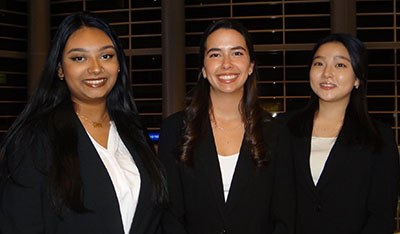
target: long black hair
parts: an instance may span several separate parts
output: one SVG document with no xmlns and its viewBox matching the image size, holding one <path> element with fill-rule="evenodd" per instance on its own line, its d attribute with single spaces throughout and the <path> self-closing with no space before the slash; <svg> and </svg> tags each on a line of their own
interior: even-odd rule
<svg viewBox="0 0 400 234">
<path fill-rule="evenodd" d="M 311 68 L 313 59 L 315 54 L 320 47 L 327 43 L 339 43 L 343 45 L 349 54 L 352 68 L 359 81 L 359 86 L 351 91 L 350 100 L 347 106 L 342 131 L 343 141 L 348 144 L 367 146 L 371 146 L 376 149 L 380 149 L 381 143 L 378 131 L 373 121 L 368 113 L 367 99 L 368 61 L 367 51 L 364 45 L 360 40 L 353 36 L 348 34 L 339 33 L 337 34 L 331 34 L 319 40 L 315 45 L 311 54 L 312 54 L 309 65 L 309 71 Z M 312 91 L 310 100 L 303 112 L 302 116 L 298 116 L 289 123 L 289 128 L 299 130 L 295 133 L 299 135 L 305 134 L 304 129 L 300 129 L 298 123 L 303 123 L 313 119 L 314 113 L 319 109 L 319 97 Z"/>
<path fill-rule="evenodd" d="M 167 196 L 165 179 L 155 155 L 155 151 L 151 144 L 144 128 L 140 121 L 139 115 L 134 101 L 126 58 L 123 48 L 117 36 L 109 25 L 102 19 L 92 14 L 85 12 L 80 12 L 68 16 L 62 21 L 52 41 L 38 87 L 30 98 L 27 104 L 7 133 L 1 145 L 0 158 L 2 173 L 11 175 L 16 168 L 7 167 L 7 161 L 15 160 L 10 150 L 28 145 L 34 148 L 39 146 L 33 142 L 39 142 L 42 137 L 50 138 L 51 146 L 45 146 L 46 158 L 46 163 L 39 165 L 44 159 L 39 155 L 33 155 L 31 159 L 27 159 L 28 155 L 19 160 L 34 160 L 43 173 L 49 176 L 52 204 L 57 211 L 61 211 L 64 206 L 81 213 L 86 210 L 82 201 L 83 187 L 80 177 L 79 160 L 77 149 L 77 126 L 73 120 L 77 116 L 60 116 L 54 113 L 62 106 L 73 108 L 69 90 L 65 82 L 59 79 L 57 72 L 59 64 L 62 64 L 62 56 L 64 48 L 70 36 L 79 29 L 83 27 L 90 27 L 100 29 L 111 39 L 115 49 L 120 69 L 116 83 L 108 95 L 106 101 L 107 110 L 111 118 L 115 123 L 120 135 L 126 137 L 132 142 L 141 158 L 150 176 L 153 188 L 153 198 L 156 204 L 163 204 Z"/>
<path fill-rule="evenodd" d="M 255 65 L 252 73 L 247 79 L 244 85 L 244 90 L 240 105 L 240 110 L 245 127 L 245 142 L 250 150 L 252 159 L 257 167 L 263 167 L 266 163 L 266 149 L 263 143 L 262 124 L 265 119 L 270 120 L 271 116 L 267 113 L 264 113 L 259 103 L 256 83 L 258 78 L 255 52 L 251 38 L 246 28 L 239 22 L 233 19 L 220 19 L 209 26 L 204 32 L 200 43 L 199 54 L 199 70 L 197 83 L 187 97 L 185 112 L 183 140 L 181 146 L 181 152 L 179 158 L 180 161 L 190 165 L 192 164 L 192 157 L 194 145 L 197 141 L 204 133 L 205 126 L 208 122 L 210 107 L 211 109 L 210 90 L 210 83 L 203 76 L 202 69 L 204 65 L 205 48 L 207 40 L 210 34 L 219 29 L 231 29 L 240 33 L 243 37 L 249 52 L 250 61 Z"/>
</svg>

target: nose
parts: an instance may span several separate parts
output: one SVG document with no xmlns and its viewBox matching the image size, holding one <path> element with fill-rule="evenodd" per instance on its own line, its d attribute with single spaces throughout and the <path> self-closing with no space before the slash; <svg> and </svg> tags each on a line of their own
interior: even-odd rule
<svg viewBox="0 0 400 234">
<path fill-rule="evenodd" d="M 103 68 L 101 64 L 98 60 L 94 59 L 90 64 L 88 68 L 88 72 L 92 74 L 98 74 L 102 72 L 103 70 Z"/>
<path fill-rule="evenodd" d="M 225 69 L 228 69 L 232 67 L 232 63 L 230 62 L 232 62 L 230 57 L 228 56 L 224 56 L 223 59 L 222 67 Z"/>
<path fill-rule="evenodd" d="M 324 77 L 332 77 L 333 75 L 333 70 L 331 66 L 325 66 L 323 73 Z"/>
</svg>

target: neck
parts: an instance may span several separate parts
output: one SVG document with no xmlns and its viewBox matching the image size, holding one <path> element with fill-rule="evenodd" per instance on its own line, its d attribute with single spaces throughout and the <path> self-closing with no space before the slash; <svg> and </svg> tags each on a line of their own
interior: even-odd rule
<svg viewBox="0 0 400 234">
<path fill-rule="evenodd" d="M 82 115 L 88 118 L 92 121 L 97 122 L 102 122 L 108 114 L 105 103 L 97 104 L 89 104 L 77 102 L 74 102 L 74 106 L 75 110 L 78 114 Z"/>
<path fill-rule="evenodd" d="M 329 103 L 320 101 L 319 103 L 319 107 L 317 115 L 318 115 L 318 118 L 324 118 L 322 119 L 332 120 L 343 121 L 345 114 L 348 102 L 346 103 Z"/>
<path fill-rule="evenodd" d="M 211 110 L 215 118 L 220 119 L 228 120 L 232 120 L 240 118 L 241 120 L 241 114 L 239 108 L 242 97 L 242 94 L 238 95 L 239 94 L 216 94 L 212 92 L 210 92 L 210 96 L 212 105 L 212 110 Z"/>
</svg>

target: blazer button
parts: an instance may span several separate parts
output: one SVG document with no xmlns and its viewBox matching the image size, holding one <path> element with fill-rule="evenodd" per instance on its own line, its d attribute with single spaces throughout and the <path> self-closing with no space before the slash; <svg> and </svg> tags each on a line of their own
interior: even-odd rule
<svg viewBox="0 0 400 234">
<path fill-rule="evenodd" d="M 317 212 L 321 212 L 322 209 L 322 205 L 321 204 L 317 204 L 315 208 L 316 213 Z"/>
</svg>

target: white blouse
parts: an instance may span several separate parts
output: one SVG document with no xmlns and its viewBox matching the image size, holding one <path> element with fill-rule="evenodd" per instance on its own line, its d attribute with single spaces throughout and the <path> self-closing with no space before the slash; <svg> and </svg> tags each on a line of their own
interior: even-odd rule
<svg viewBox="0 0 400 234">
<path fill-rule="evenodd" d="M 117 196 L 124 230 L 125 234 L 129 233 L 138 201 L 141 180 L 139 171 L 130 153 L 124 144 L 119 135 L 113 121 L 110 121 L 110 129 L 108 138 L 107 149 L 99 144 L 88 134 L 100 157 L 111 179 Z"/>
<path fill-rule="evenodd" d="M 329 156 L 331 150 L 336 140 L 336 137 L 314 137 L 313 135 L 311 142 L 310 166 L 312 176 L 314 183 L 316 186 L 324 168 L 326 162 Z"/>
<path fill-rule="evenodd" d="M 238 159 L 239 153 L 231 155 L 227 156 L 224 156 L 218 155 L 223 185 L 223 186 L 225 201 L 226 203 L 229 192 L 233 177 L 235 169 Z"/>
</svg>

